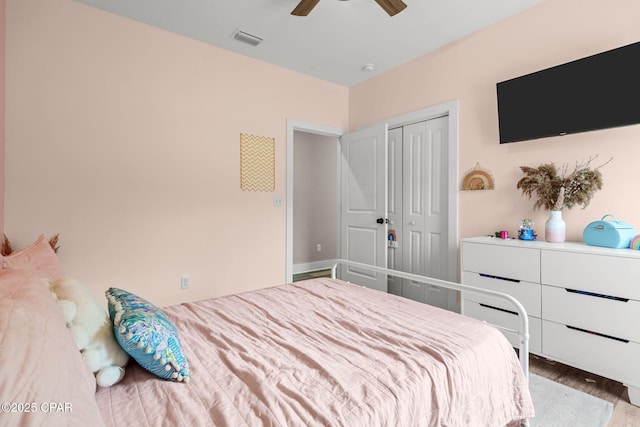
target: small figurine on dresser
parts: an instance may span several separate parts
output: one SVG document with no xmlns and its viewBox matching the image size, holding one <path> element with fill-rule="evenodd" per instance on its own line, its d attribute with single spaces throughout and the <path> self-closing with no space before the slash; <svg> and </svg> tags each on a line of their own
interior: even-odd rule
<svg viewBox="0 0 640 427">
<path fill-rule="evenodd" d="M 519 240 L 536 240 L 537 235 L 536 235 L 534 227 L 534 222 L 529 219 L 523 219 L 520 224 L 519 231 Z"/>
</svg>

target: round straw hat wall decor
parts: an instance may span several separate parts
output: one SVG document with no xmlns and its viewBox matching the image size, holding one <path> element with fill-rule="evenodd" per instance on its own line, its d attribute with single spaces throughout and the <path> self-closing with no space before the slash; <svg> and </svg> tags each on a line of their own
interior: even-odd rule
<svg viewBox="0 0 640 427">
<path fill-rule="evenodd" d="M 466 173 L 462 181 L 461 190 L 492 190 L 495 186 L 494 179 L 491 173 L 487 170 L 483 168 L 477 162 L 475 167 Z"/>
</svg>

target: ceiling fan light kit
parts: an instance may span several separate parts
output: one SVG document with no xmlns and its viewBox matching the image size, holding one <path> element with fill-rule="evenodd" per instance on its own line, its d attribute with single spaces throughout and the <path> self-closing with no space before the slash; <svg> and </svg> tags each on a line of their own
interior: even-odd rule
<svg viewBox="0 0 640 427">
<path fill-rule="evenodd" d="M 385 11 L 389 16 L 393 16 L 405 9 L 408 6 L 401 0 L 375 0 Z M 299 4 L 296 7 L 291 13 L 292 15 L 297 16 L 307 16 L 319 2 L 319 0 L 301 0 Z"/>
</svg>

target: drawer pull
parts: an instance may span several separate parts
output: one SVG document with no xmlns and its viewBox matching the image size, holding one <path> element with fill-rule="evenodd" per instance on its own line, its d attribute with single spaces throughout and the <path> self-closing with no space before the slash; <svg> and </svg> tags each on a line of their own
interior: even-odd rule
<svg viewBox="0 0 640 427">
<path fill-rule="evenodd" d="M 565 325 L 567 328 L 578 331 L 610 339 L 621 342 L 628 343 L 629 343 L 629 340 L 617 337 L 604 334 L 572 326 L 568 325 Z"/>
<path fill-rule="evenodd" d="M 497 276 L 480 273 L 478 274 L 482 277 L 483 277 L 500 280 L 508 281 L 516 283 L 519 283 L 520 281 L 521 280 Z"/>
<path fill-rule="evenodd" d="M 624 298 L 607 295 L 603 294 L 599 294 L 585 291 L 577 290 L 573 289 L 565 288 L 566 291 L 572 293 L 583 295 L 596 297 L 623 302 L 628 302 L 629 300 L 628 298 Z"/>
<path fill-rule="evenodd" d="M 480 306 L 482 307 L 491 309 L 507 313 L 518 316 L 518 313 L 514 311 L 512 311 L 489 305 L 483 303 L 479 303 Z"/>
</svg>

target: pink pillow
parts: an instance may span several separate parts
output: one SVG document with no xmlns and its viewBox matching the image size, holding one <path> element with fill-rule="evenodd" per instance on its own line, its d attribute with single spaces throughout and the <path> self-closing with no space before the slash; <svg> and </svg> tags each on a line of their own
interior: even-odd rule
<svg viewBox="0 0 640 427">
<path fill-rule="evenodd" d="M 0 353 L 0 402 L 10 410 L 0 414 L 0 425 L 63 426 L 102 426 L 103 422 L 95 399 L 96 383 L 95 378 L 78 350 L 66 325 L 62 312 L 44 280 L 26 270 L 0 269 L 0 341 L 2 349 Z"/>
<path fill-rule="evenodd" d="M 0 268 L 5 269 L 10 268 L 31 271 L 39 277 L 54 280 L 64 275 L 59 262 L 58 257 L 42 234 L 34 243 L 27 247 L 14 252 L 7 256 L 0 256 Z"/>
</svg>

